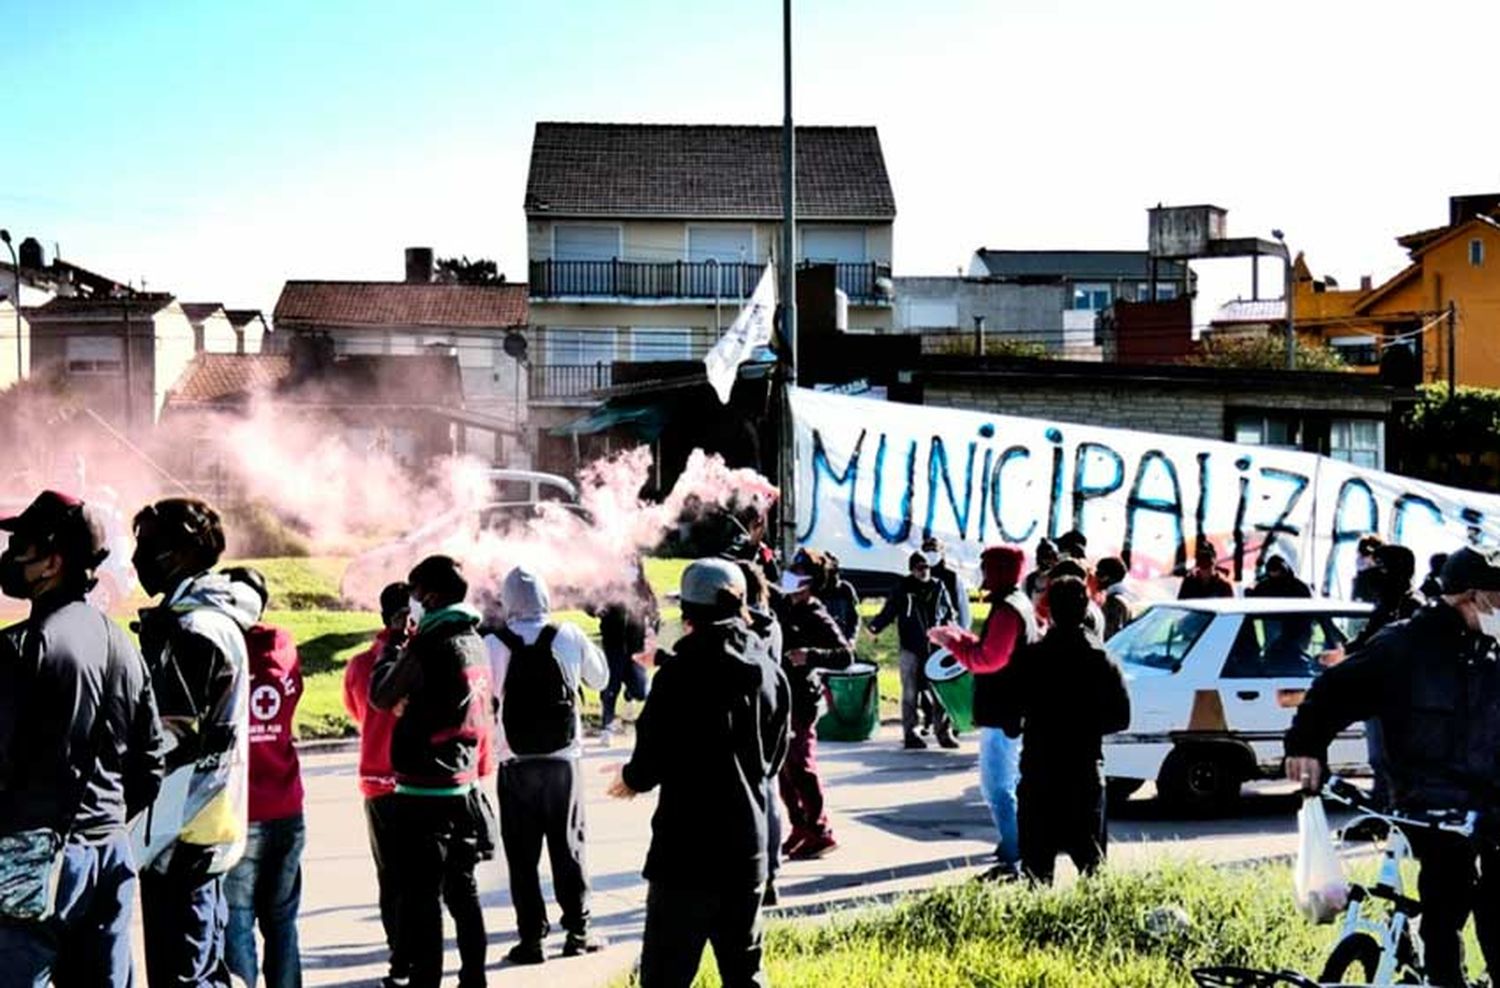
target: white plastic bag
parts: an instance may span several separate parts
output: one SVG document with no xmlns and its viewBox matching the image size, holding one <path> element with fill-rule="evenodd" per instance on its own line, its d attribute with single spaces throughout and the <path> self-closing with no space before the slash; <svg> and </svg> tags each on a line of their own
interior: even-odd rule
<svg viewBox="0 0 1500 988">
<path fill-rule="evenodd" d="M 1343 912 L 1348 902 L 1348 887 L 1320 796 L 1310 795 L 1304 798 L 1298 814 L 1299 843 L 1294 875 L 1296 905 L 1305 917 L 1316 923 L 1330 923 Z"/>
</svg>

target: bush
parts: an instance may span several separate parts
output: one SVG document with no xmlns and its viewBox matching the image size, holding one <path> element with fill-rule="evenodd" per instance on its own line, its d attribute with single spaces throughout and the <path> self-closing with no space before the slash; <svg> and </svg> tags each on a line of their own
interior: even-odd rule
<svg viewBox="0 0 1500 988">
<path fill-rule="evenodd" d="M 1500 389 L 1462 386 L 1450 397 L 1446 384 L 1427 384 L 1419 387 L 1417 401 L 1403 415 L 1399 424 L 1400 442 L 1391 444 L 1400 451 L 1400 462 L 1393 466 L 1398 472 L 1433 482 L 1491 492 L 1500 491 Z"/>
<path fill-rule="evenodd" d="M 286 523 L 264 501 L 252 501 L 225 509 L 223 521 L 230 554 L 237 556 L 262 558 L 277 557 L 307 557 L 310 553 L 310 545 L 305 535 Z"/>
<path fill-rule="evenodd" d="M 1197 366 L 1224 368 L 1280 370 L 1286 367 L 1285 336 L 1266 334 L 1249 335 L 1233 334 L 1207 334 L 1198 342 L 1195 353 L 1183 358 L 1182 363 Z M 1342 357 L 1335 349 L 1320 343 L 1315 344 L 1298 340 L 1295 356 L 1295 369 L 1306 371 L 1350 371 Z"/>
</svg>

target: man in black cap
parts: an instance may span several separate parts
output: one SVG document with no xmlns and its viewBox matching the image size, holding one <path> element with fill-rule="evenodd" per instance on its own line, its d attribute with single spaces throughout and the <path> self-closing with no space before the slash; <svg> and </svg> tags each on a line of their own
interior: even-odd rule
<svg viewBox="0 0 1500 988">
<path fill-rule="evenodd" d="M 9 896 L 0 923 L 0 984 L 131 985 L 130 928 L 136 881 L 126 823 L 155 798 L 163 775 L 163 737 L 144 661 L 123 630 L 83 599 L 95 582 L 95 570 L 108 554 L 102 526 L 81 501 L 50 491 L 40 494 L 21 515 L 0 521 L 0 529 L 10 533 L 8 546 L 0 557 L 0 593 L 30 602 L 29 619 L 0 633 L 0 884 L 9 892 L 37 881 L 60 848 L 61 862 L 55 892 L 35 899 L 43 914 L 26 917 Z M 44 853 L 27 862 L 21 847 L 41 848 Z"/>
<path fill-rule="evenodd" d="M 1464 548 L 1451 555 L 1442 571 L 1443 596 L 1408 620 L 1386 626 L 1358 651 L 1314 680 L 1285 738 L 1287 777 L 1314 791 L 1324 776 L 1327 747 L 1338 732 L 1356 721 L 1378 719 L 1383 733 L 1392 803 L 1403 810 L 1445 809 L 1476 810 L 1492 819 L 1500 807 L 1500 615 L 1500 552 Z M 1475 912 L 1478 938 L 1490 971 L 1500 971 L 1500 848 L 1490 835 L 1473 842 L 1453 834 L 1413 829 L 1407 834 L 1422 865 L 1419 882 L 1427 973 L 1434 985 L 1464 986 L 1460 932 L 1470 912 Z"/>
</svg>

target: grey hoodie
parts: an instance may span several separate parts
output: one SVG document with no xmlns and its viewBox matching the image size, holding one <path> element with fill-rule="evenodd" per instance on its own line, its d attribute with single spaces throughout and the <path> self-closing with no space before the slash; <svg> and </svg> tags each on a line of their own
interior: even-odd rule
<svg viewBox="0 0 1500 988">
<path fill-rule="evenodd" d="M 166 867 L 165 852 L 178 842 L 211 851 L 210 874 L 229 870 L 243 852 L 248 823 L 248 699 L 249 677 L 245 632 L 261 618 L 261 598 L 251 587 L 215 573 L 203 573 L 185 580 L 159 606 L 141 612 L 140 636 L 164 728 L 177 745 L 167 753 L 169 777 L 137 835 L 139 864 Z"/>
</svg>

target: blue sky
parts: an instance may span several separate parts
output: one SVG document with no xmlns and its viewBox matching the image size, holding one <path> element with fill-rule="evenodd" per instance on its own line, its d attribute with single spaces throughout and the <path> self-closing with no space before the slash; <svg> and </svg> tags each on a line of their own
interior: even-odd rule
<svg viewBox="0 0 1500 988">
<path fill-rule="evenodd" d="M 774 123 L 780 120 L 780 4 L 577 0 L 542 2 L 131 2 L 0 0 L 0 35 L 9 93 L 0 104 L 0 224 L 86 266 L 197 299 L 269 308 L 286 278 L 398 278 L 404 245 L 494 257 L 514 280 L 525 277 L 522 200 L 532 124 L 539 119 Z M 1221 0 L 930 2 L 802 0 L 796 14 L 799 121 L 879 126 L 898 204 L 895 263 L 899 274 L 951 273 L 978 247 L 1142 247 L 1148 205 L 1209 201 L 1228 207 L 1231 235 L 1264 235 L 1275 225 L 1323 271 L 1352 286 L 1367 271 L 1383 278 L 1401 265 L 1395 234 L 1444 221 L 1448 194 L 1500 189 L 1500 134 L 1492 123 L 1493 78 L 1481 48 L 1461 41 L 1496 36 L 1500 4 L 1431 0 L 1419 6 L 1339 0 L 1258 3 L 1253 10 Z M 1220 295 L 1248 289 L 1248 270 L 1206 272 Z"/>
</svg>

